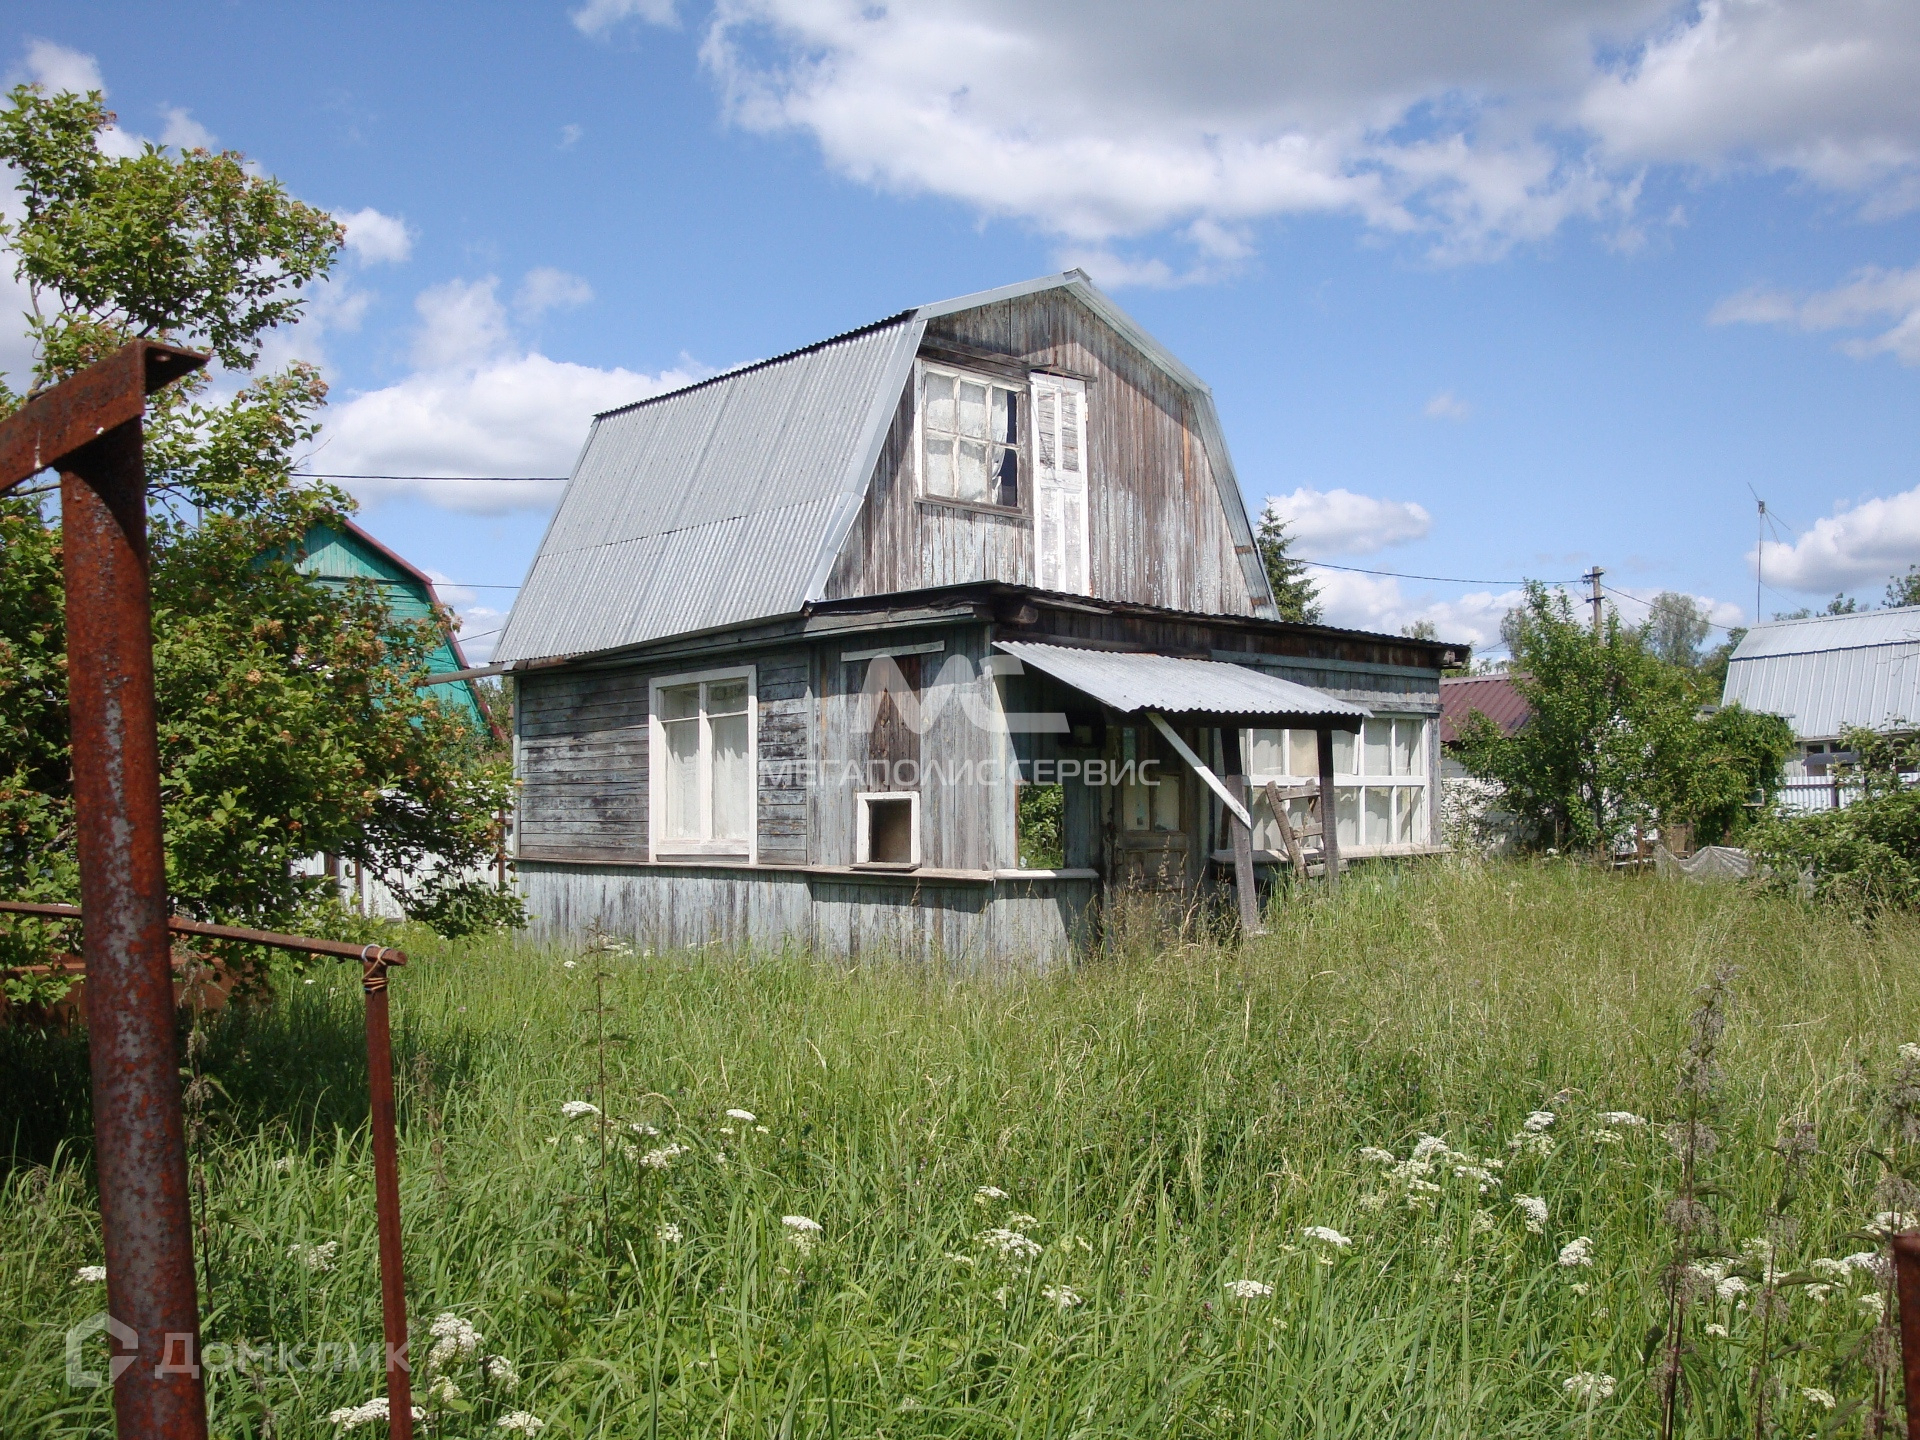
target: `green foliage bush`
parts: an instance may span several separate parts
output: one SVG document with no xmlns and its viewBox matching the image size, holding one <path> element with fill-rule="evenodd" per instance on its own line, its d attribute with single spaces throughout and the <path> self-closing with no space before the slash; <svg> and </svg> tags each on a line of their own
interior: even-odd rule
<svg viewBox="0 0 1920 1440">
<path fill-rule="evenodd" d="M 1862 915 L 1888 910 L 1920 908 L 1920 789 L 1901 780 L 1920 768 L 1920 743 L 1912 732 L 1852 729 L 1840 741 L 1842 751 L 1859 757 L 1840 771 L 1842 785 L 1858 784 L 1860 794 L 1841 809 L 1776 814 L 1756 828 L 1749 847 L 1773 873 L 1773 879 Z"/>
</svg>

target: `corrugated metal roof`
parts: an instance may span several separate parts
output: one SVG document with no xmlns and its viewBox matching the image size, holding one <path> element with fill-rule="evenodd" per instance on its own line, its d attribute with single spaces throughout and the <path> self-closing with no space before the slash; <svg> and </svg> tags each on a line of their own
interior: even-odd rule
<svg viewBox="0 0 1920 1440">
<path fill-rule="evenodd" d="M 1723 693 L 1724 701 L 1786 718 L 1800 739 L 1823 739 L 1838 736 L 1846 726 L 1884 727 L 1890 723 L 1920 719 L 1920 635 L 1900 642 L 1746 655 L 1744 641 L 1731 660 Z"/>
<path fill-rule="evenodd" d="M 822 596 L 835 559 L 855 519 L 928 319 L 1050 289 L 1068 289 L 1191 394 L 1201 436 L 1256 609 L 1271 615 L 1271 595 L 1208 386 L 1075 270 L 939 303 L 598 416 L 494 654 L 504 662 L 600 652 L 699 630 L 792 613 Z"/>
<path fill-rule="evenodd" d="M 795 612 L 806 602 L 814 573 L 829 564 L 858 505 L 919 343 L 920 325 L 900 319 L 644 402 L 598 417 L 495 653 L 504 661 L 603 651 L 683 633 Z"/>
<path fill-rule="evenodd" d="M 1806 654 L 1840 649 L 1899 644 L 1920 641 L 1920 606 L 1777 621 L 1751 627 L 1731 656 L 1736 661 L 1775 655 Z"/>
<path fill-rule="evenodd" d="M 1328 693 L 1237 664 L 1152 654 L 1100 651 L 1022 641 L 998 641 L 996 648 L 1125 714 L 1143 711 L 1281 718 L 1336 716 L 1363 720 L 1372 714 L 1366 707 L 1338 699 Z"/>
<path fill-rule="evenodd" d="M 1530 705 L 1513 684 L 1514 676 L 1500 675 L 1442 678 L 1440 683 L 1441 705 L 1441 740 L 1443 745 L 1455 743 L 1471 714 L 1482 713 L 1507 736 L 1513 735 L 1530 716 Z"/>
</svg>

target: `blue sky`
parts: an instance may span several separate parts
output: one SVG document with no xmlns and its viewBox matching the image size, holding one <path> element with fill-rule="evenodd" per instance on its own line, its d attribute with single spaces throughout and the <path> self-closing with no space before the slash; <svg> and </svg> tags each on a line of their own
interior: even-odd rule
<svg viewBox="0 0 1920 1440">
<path fill-rule="evenodd" d="M 1338 565 L 1500 582 L 1466 585 L 1322 571 L 1330 620 L 1390 630 L 1426 617 L 1448 638 L 1490 642 L 1518 577 L 1568 579 L 1597 562 L 1626 596 L 1684 589 L 1732 625 L 1754 616 L 1755 491 L 1773 510 L 1763 614 L 1850 592 L 1877 603 L 1888 574 L 1920 560 L 1920 7 L 1867 0 L 1568 0 L 1568 4 L 1248 3 L 867 4 L 841 0 L 578 0 L 546 6 L 13 5 L 0 50 L 12 79 L 104 84 L 123 136 L 240 148 L 302 196 L 350 220 L 350 252 L 307 323 L 271 348 L 324 363 L 336 401 L 313 470 L 359 474 L 564 474 L 594 411 L 923 302 L 1080 264 L 1213 384 L 1251 509 L 1276 496 L 1311 554 Z M 538 546 L 552 486 L 356 485 L 369 529 L 447 581 L 512 587 Z M 513 590 L 454 585 L 474 655 L 485 656 Z M 20 342 L 6 335 L 0 365 L 19 366 Z"/>
</svg>

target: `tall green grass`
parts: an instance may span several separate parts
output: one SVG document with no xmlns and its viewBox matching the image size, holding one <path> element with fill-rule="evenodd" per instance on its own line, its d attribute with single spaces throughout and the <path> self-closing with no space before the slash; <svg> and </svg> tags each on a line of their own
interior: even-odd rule
<svg viewBox="0 0 1920 1440">
<path fill-rule="evenodd" d="M 1870 1113 L 1902 1042 L 1920 1038 L 1920 929 L 1901 921 L 1867 931 L 1777 898 L 1550 866 L 1436 866 L 1355 873 L 1336 904 L 1309 897 L 1274 908 L 1271 935 L 1234 954 L 1204 940 L 1129 946 L 1054 976 L 952 977 L 920 967 L 776 956 L 567 954 L 501 944 L 419 947 L 394 982 L 408 1279 L 420 1362 L 436 1315 L 469 1321 L 482 1339 L 441 1366 L 462 1394 L 436 1401 L 431 1434 L 506 1436 L 497 1420 L 519 1410 L 544 1421 L 543 1436 L 1646 1436 L 1655 1424 L 1664 1270 L 1674 1244 L 1661 1216 L 1680 1166 L 1658 1127 L 1679 1113 L 1673 1078 L 1696 988 L 1720 965 L 1739 967 L 1715 1105 L 1723 1144 L 1703 1166 L 1726 1252 L 1759 1234 L 1778 1190 L 1777 1127 L 1791 1116 L 1812 1121 L 1818 1140 L 1781 1268 L 1864 1250 L 1879 1172 Z M 218 1435 L 326 1436 L 329 1413 L 379 1392 L 377 1370 L 311 1364 L 315 1342 L 367 1344 L 381 1334 L 357 985 L 344 969 L 311 971 L 270 1008 L 228 1014 L 211 1031 L 205 1338 L 267 1346 L 276 1359 L 210 1377 Z M 0 1127 L 18 1152 L 0 1201 L 0 1434 L 24 1437 L 110 1433 L 105 1393 L 65 1388 L 61 1336 L 104 1296 L 73 1277 L 99 1258 L 73 1046 L 11 1035 Z M 1813 1435 L 1869 1390 L 1870 1275 L 1855 1269 L 1818 1299 L 1798 1285 L 1778 1321 L 1768 1433 Z M 1749 1435 L 1757 1318 L 1707 1283 L 1689 1314 L 1684 1434 Z M 1451 1156 L 1421 1177 L 1359 1153 L 1376 1146 L 1405 1162 L 1422 1135 L 1442 1136 Z M 1614 1377 L 1611 1395 L 1578 1404 L 1565 1389 L 1576 1372 Z M 1024 1234 L 1040 1252 L 1024 1265 L 983 1236 Z M 607 1113 L 608 1162 L 595 1118 L 562 1118 L 574 1099 Z M 510 1392 L 480 1367 L 497 1353 L 519 1373 Z M 1592 1265 L 1562 1266 L 1563 1247 L 1589 1236 Z M 1517 1195 L 1544 1199 L 1546 1223 L 1531 1233 Z M 1247 1301 L 1226 1288 L 1245 1279 L 1273 1289 Z M 1646 1127 L 1602 1123 L 1611 1110 L 1649 1117 Z M 1344 1248 L 1303 1233 L 1322 1225 L 1351 1239 Z M 1503 1161 L 1490 1183 L 1453 1172 Z M 663 1169 L 645 1155 L 682 1145 Z"/>
</svg>

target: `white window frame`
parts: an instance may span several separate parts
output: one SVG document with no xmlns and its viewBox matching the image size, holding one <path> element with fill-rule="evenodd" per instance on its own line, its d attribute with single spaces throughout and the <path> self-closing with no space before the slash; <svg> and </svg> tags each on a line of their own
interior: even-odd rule
<svg viewBox="0 0 1920 1440">
<path fill-rule="evenodd" d="M 921 827 L 921 797 L 919 791 L 895 791 L 856 793 L 856 865 L 898 869 L 900 862 L 875 862 L 871 857 L 871 825 L 870 802 L 907 800 L 910 805 L 910 853 L 907 865 L 916 868 L 922 864 Z"/>
<path fill-rule="evenodd" d="M 1006 516 L 1029 515 L 1033 482 L 1028 437 L 1031 432 L 1031 388 L 1003 378 L 940 362 L 917 360 L 914 378 L 914 465 L 917 478 L 916 491 L 918 498 L 930 504 L 954 506 Z M 1018 503 L 1012 506 L 933 493 L 929 490 L 926 457 L 926 417 L 925 378 L 932 373 L 1003 390 L 1017 398 L 1020 409 L 1017 439 L 1013 447 L 1018 468 Z M 1006 448 L 1003 442 L 991 442 Z"/>
<path fill-rule="evenodd" d="M 649 688 L 649 772 L 648 776 L 649 854 L 653 860 L 718 858 L 757 864 L 759 770 L 758 748 L 757 667 L 750 664 L 653 677 Z M 707 684 L 745 679 L 747 690 L 748 743 L 747 762 L 749 781 L 747 839 L 732 839 L 712 840 L 712 740 L 704 688 Z M 697 683 L 703 685 L 697 782 L 703 834 L 709 838 L 698 840 L 665 838 L 666 730 L 661 714 L 661 691 Z"/>
<path fill-rule="evenodd" d="M 1436 717 L 1420 712 L 1376 712 L 1372 720 L 1419 726 L 1419 738 L 1411 773 L 1403 776 L 1372 776 L 1362 773 L 1365 761 L 1365 731 L 1354 732 L 1349 767 L 1335 772 L 1335 824 L 1338 820 L 1339 801 L 1345 793 L 1353 793 L 1359 839 L 1357 843 L 1341 842 L 1342 855 L 1358 856 L 1402 853 L 1431 847 L 1436 803 L 1431 772 L 1431 755 L 1436 733 Z M 1390 838 L 1384 843 L 1367 838 L 1368 821 L 1364 792 L 1370 788 L 1389 788 L 1395 791 L 1389 834 L 1397 831 L 1405 792 L 1418 791 L 1424 796 L 1422 835 L 1405 844 Z M 1257 788 L 1271 781 L 1284 789 L 1315 781 L 1318 773 L 1317 749 L 1306 761 L 1304 774 L 1290 773 L 1303 767 L 1295 763 L 1293 735 L 1313 735 L 1314 731 L 1280 727 L 1276 727 L 1281 737 L 1281 761 L 1289 773 L 1252 772 L 1251 732 L 1243 732 L 1243 751 L 1252 784 Z"/>
</svg>

